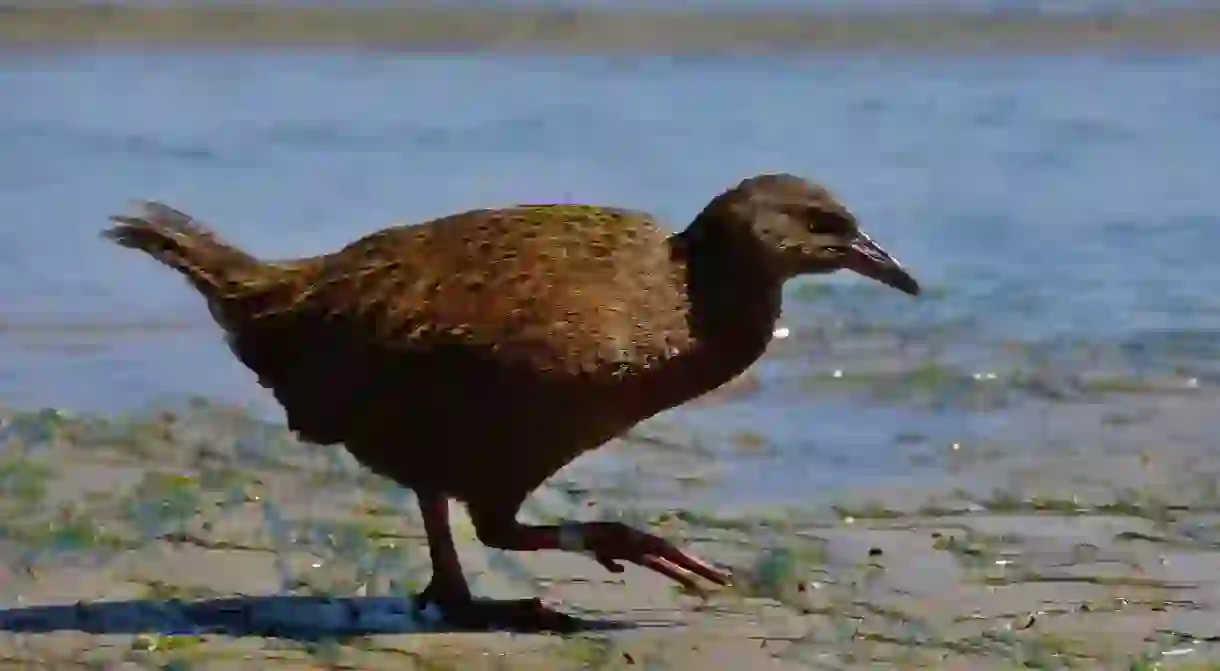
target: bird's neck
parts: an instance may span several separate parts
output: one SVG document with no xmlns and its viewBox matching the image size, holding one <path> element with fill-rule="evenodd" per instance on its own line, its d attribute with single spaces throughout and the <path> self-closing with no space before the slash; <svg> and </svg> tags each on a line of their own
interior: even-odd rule
<svg viewBox="0 0 1220 671">
<path fill-rule="evenodd" d="M 702 368 L 708 371 L 708 383 L 717 386 L 741 373 L 762 356 L 772 339 L 780 315 L 783 280 L 775 276 L 748 250 L 728 239 L 719 227 L 706 225 L 697 220 L 686 231 L 674 236 L 671 242 L 675 255 L 680 255 L 686 269 L 691 326 Z"/>
</svg>

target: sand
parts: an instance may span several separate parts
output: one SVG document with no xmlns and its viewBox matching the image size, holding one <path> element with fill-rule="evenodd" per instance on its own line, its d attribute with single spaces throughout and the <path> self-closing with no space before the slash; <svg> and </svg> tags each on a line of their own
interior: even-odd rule
<svg viewBox="0 0 1220 671">
<path fill-rule="evenodd" d="M 708 465 L 708 451 L 682 439 L 682 427 L 656 423 L 563 472 L 532 499 L 524 517 L 540 521 L 571 517 L 622 519 L 660 532 L 733 569 L 737 585 L 702 601 L 639 569 L 613 576 L 585 557 L 555 553 L 511 554 L 483 549 L 465 521 L 458 524 L 460 550 L 478 594 L 500 597 L 540 596 L 589 622 L 592 629 L 575 635 L 453 631 L 413 614 L 408 599 L 428 576 L 426 545 L 410 494 L 362 470 L 342 451 L 299 444 L 280 428 L 232 409 L 201 402 L 172 412 L 117 418 L 74 417 L 50 410 L 5 413 L 0 481 L 0 667 L 31 668 L 35 662 L 59 668 L 648 669 L 797 669 L 1220 668 L 1215 628 L 1220 600 L 1215 460 L 1211 453 L 1167 442 L 1157 451 L 1127 450 L 1116 432 L 1106 454 L 1043 456 L 1026 464 L 963 468 L 953 486 L 860 491 L 830 506 L 731 512 L 653 504 L 657 491 L 698 491 L 691 474 Z M 1160 409 L 1151 429 L 1132 422 L 1129 446 L 1197 420 L 1217 399 L 1174 396 L 1114 402 Z M 1060 436 L 1092 422 L 1080 407 L 1064 407 Z"/>
</svg>

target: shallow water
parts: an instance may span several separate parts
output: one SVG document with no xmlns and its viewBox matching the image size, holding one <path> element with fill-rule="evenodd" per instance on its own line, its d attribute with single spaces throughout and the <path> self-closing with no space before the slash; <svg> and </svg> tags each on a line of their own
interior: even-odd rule
<svg viewBox="0 0 1220 671">
<path fill-rule="evenodd" d="M 1047 407 L 1070 409 L 1105 392 L 1210 394 L 1220 380 L 1220 273 L 1211 250 L 1220 240 L 1220 195 L 1214 187 L 1220 132 L 1220 56 L 671 58 L 345 55 L 245 51 L 241 53 L 29 55 L 0 56 L 0 310 L 0 403 L 117 412 L 194 394 L 254 405 L 257 413 L 279 414 L 248 373 L 229 357 L 199 298 L 166 268 L 97 238 L 106 218 L 137 198 L 158 198 L 197 215 L 255 254 L 288 256 L 326 251 L 376 227 L 477 206 L 561 199 L 628 205 L 654 211 L 679 227 L 716 191 L 752 172 L 785 170 L 820 178 L 842 194 L 870 231 L 932 290 L 918 301 L 847 276 L 792 286 L 784 323 L 793 331 L 755 371 L 760 388 L 723 405 L 680 411 L 671 417 L 697 435 L 757 434 L 786 462 L 747 477 L 751 492 L 797 498 L 822 487 L 860 483 L 948 467 L 937 455 L 956 441 L 1057 442 L 1045 430 Z"/>
</svg>

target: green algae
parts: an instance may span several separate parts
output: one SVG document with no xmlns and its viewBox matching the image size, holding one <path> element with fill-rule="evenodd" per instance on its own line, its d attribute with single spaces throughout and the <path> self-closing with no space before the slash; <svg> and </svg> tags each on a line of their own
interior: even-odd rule
<svg viewBox="0 0 1220 671">
<path fill-rule="evenodd" d="M 19 542 L 39 552 L 68 553 L 103 550 L 118 550 L 133 547 L 137 542 L 120 530 L 118 525 L 103 521 L 93 514 L 79 509 L 75 504 L 65 503 L 59 507 L 54 516 L 49 519 L 17 520 L 0 521 L 0 538 Z"/>
<path fill-rule="evenodd" d="M 53 408 L 42 408 L 37 410 L 16 412 L 0 425 L 0 437 L 6 442 L 27 446 L 37 444 L 53 442 L 59 438 L 66 427 L 73 423 L 73 418 L 64 410 Z"/>
<path fill-rule="evenodd" d="M 604 669 L 609 667 L 620 658 L 621 653 L 616 650 L 616 645 L 613 640 L 603 636 L 583 635 L 578 635 L 566 639 L 557 649 L 554 655 L 557 659 L 571 664 L 580 669 Z"/>
<path fill-rule="evenodd" d="M 826 559 L 824 545 L 807 543 L 765 548 L 758 553 L 752 564 L 734 573 L 734 592 L 746 597 L 764 597 L 800 608 L 804 607 L 804 594 L 815 579 L 823 574 L 822 569 Z"/>
<path fill-rule="evenodd" d="M 831 508 L 833 512 L 840 520 L 850 523 L 856 520 L 877 520 L 898 519 L 908 516 L 904 512 L 892 509 L 880 503 L 874 502 L 864 502 L 857 505 L 833 505 Z"/>
<path fill-rule="evenodd" d="M 788 528 L 792 526 L 791 520 L 780 514 L 765 516 L 747 516 L 731 517 L 698 510 L 674 509 L 655 514 L 649 521 L 650 525 L 660 525 L 670 521 L 676 521 L 693 528 L 745 532 L 751 532 Z"/>
<path fill-rule="evenodd" d="M 1007 537 L 984 534 L 968 528 L 958 533 L 933 533 L 933 549 L 949 553 L 965 566 L 975 567 L 994 564 L 1003 553 L 1004 546 L 1014 544 L 1020 540 Z"/>
<path fill-rule="evenodd" d="M 0 503 L 15 502 L 20 509 L 37 508 L 47 496 L 48 486 L 54 475 L 54 471 L 50 466 L 25 458 L 19 457 L 0 461 Z"/>
<path fill-rule="evenodd" d="M 150 580 L 141 582 L 144 588 L 144 598 L 159 601 L 174 601 L 185 602 L 213 598 L 222 596 L 223 592 L 206 587 L 198 586 L 186 586 L 175 584 L 160 580 Z"/>
<path fill-rule="evenodd" d="M 202 508 L 202 493 L 198 479 L 192 475 L 179 473 L 148 472 L 132 490 L 126 504 L 128 515 L 141 529 L 150 534 L 159 534 L 171 527 L 179 525 L 199 514 Z"/>
<path fill-rule="evenodd" d="M 132 649 L 144 652 L 170 652 L 191 650 L 203 644 L 202 637 L 194 635 L 158 635 L 142 634 L 135 637 L 132 643 Z"/>
</svg>

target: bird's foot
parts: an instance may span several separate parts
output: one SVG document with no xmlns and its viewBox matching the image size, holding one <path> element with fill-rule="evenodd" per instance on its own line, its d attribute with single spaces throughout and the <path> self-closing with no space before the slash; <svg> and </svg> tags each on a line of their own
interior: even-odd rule
<svg viewBox="0 0 1220 671">
<path fill-rule="evenodd" d="M 580 620 L 547 607 L 538 598 L 505 600 L 474 598 L 468 594 L 437 594 L 431 585 L 416 599 L 416 606 L 421 615 L 429 615 L 450 627 L 465 630 L 490 630 L 501 629 L 522 632 L 548 632 L 569 633 L 579 629 Z"/>
<path fill-rule="evenodd" d="M 731 582 L 728 574 L 696 556 L 680 549 L 660 537 L 637 530 L 617 522 L 591 522 L 579 526 L 585 550 L 593 554 L 594 558 L 612 573 L 620 573 L 624 570 L 618 560 L 631 562 L 665 576 L 678 583 L 689 592 L 707 597 L 706 590 L 698 583 L 698 577 L 721 586 L 728 586 Z"/>
</svg>

